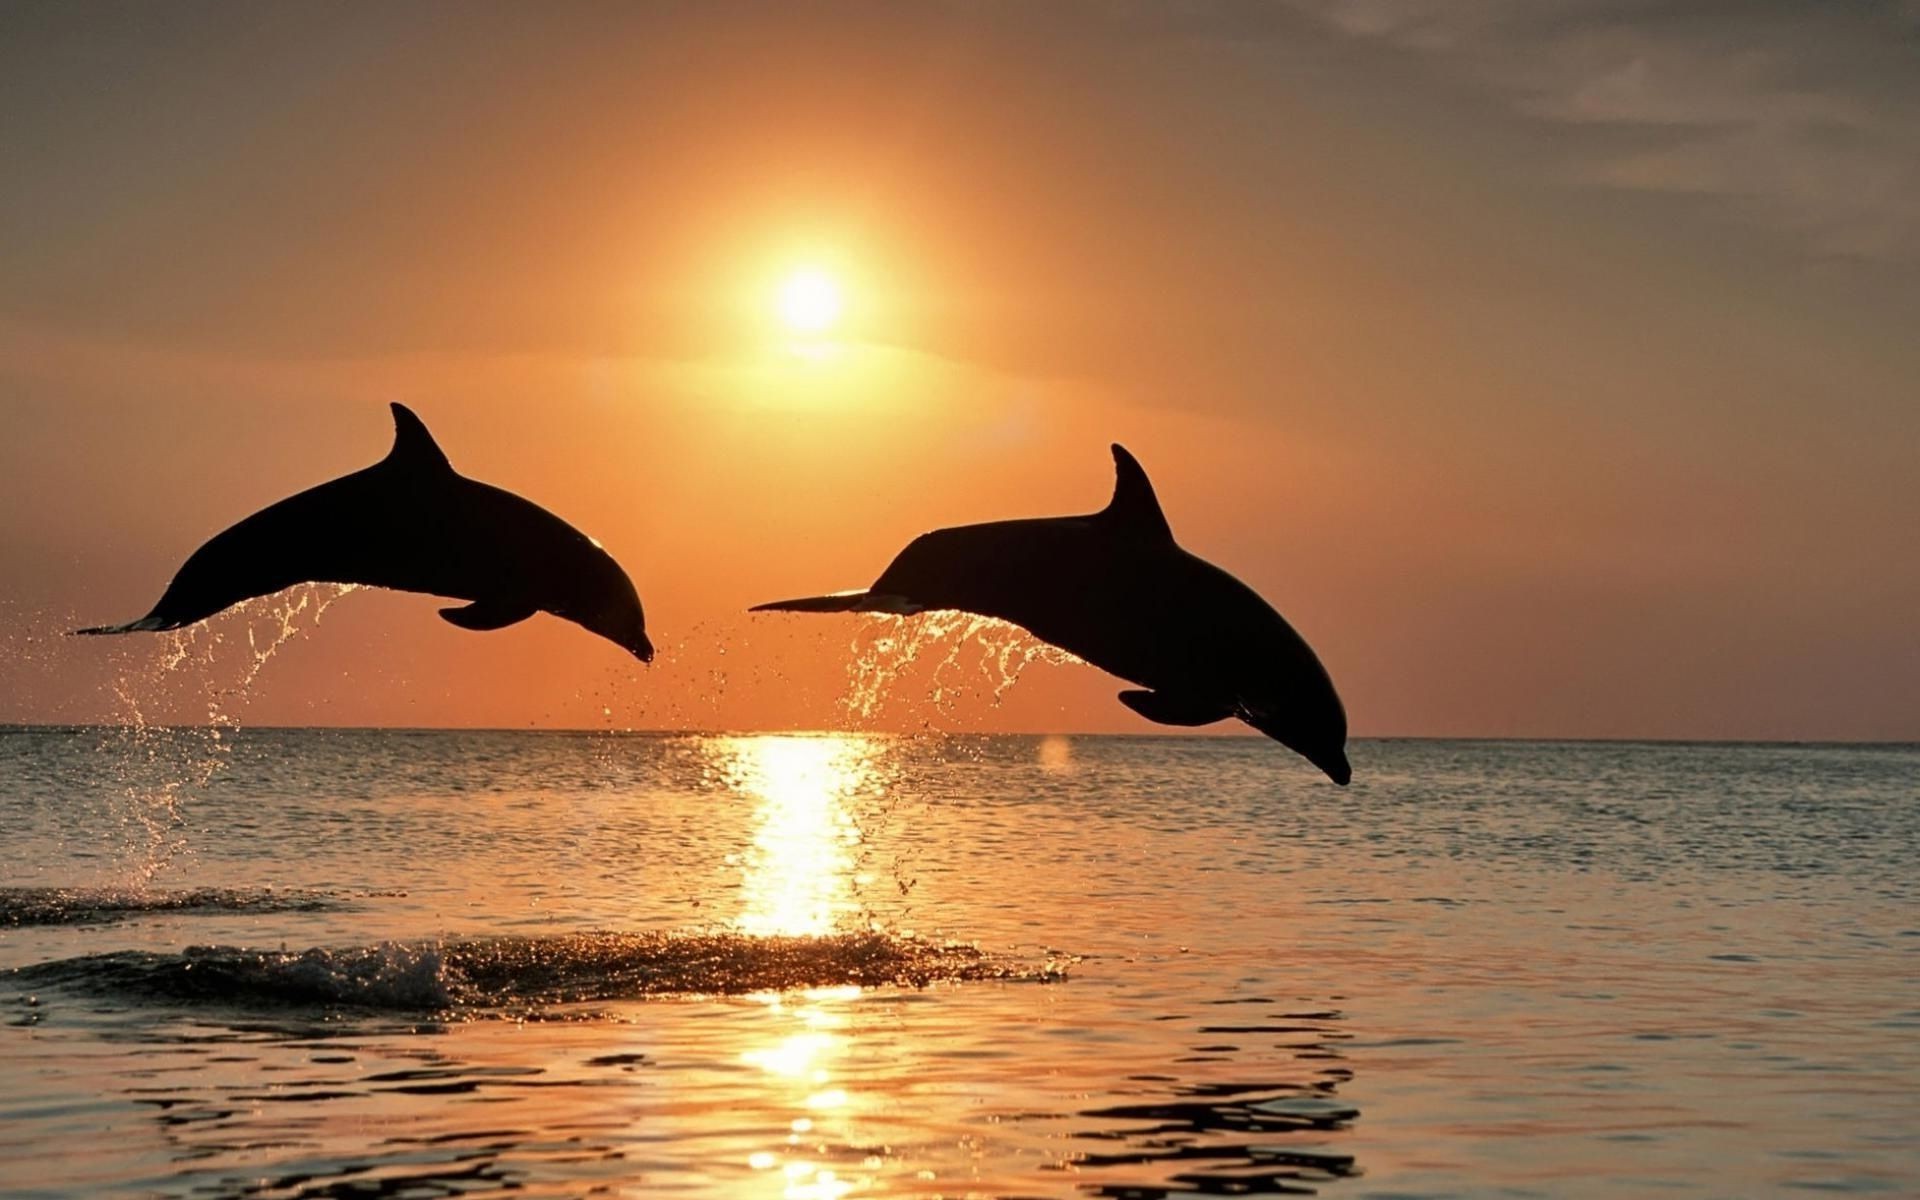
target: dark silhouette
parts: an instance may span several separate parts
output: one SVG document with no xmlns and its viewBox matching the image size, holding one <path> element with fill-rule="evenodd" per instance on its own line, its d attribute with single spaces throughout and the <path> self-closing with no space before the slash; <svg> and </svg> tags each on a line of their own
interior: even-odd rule
<svg viewBox="0 0 1920 1200">
<path fill-rule="evenodd" d="M 303 583 L 359 584 L 468 600 L 468 605 L 440 610 L 447 622 L 472 630 L 497 630 L 543 611 L 576 623 L 649 662 L 654 653 L 634 586 L 623 570 L 594 540 L 521 496 L 458 475 L 415 413 L 394 403 L 395 442 L 387 457 L 373 466 L 293 495 L 225 529 L 192 554 L 147 616 L 125 624 L 78 630 L 85 635 L 170 630 L 197 622 L 242 601 Z"/>
<path fill-rule="evenodd" d="M 1178 547 L 1144 470 L 1124 448 L 1115 444 L 1116 488 L 1109 506 L 1091 515 L 992 522 L 937 530 L 915 539 L 867 590 L 756 605 L 753 611 L 914 613 L 929 610 L 959 610 L 1006 620 L 1116 676 L 1150 689 L 1120 692 L 1119 699 L 1142 716 L 1164 725 L 1197 726 L 1234 716 L 1303 755 L 1341 786 L 1352 774 L 1345 755 L 1346 715 L 1332 682 L 1310 647 L 1272 607 L 1232 575 Z"/>
</svg>

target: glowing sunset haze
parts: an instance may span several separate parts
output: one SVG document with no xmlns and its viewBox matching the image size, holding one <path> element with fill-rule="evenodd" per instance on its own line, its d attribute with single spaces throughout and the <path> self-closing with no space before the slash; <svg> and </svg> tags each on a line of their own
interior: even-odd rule
<svg viewBox="0 0 1920 1200">
<path fill-rule="evenodd" d="M 828 0 L 808 4 L 665 0 L 15 0 L 0 6 L 0 1200 L 123 1196 L 1154 1200 L 1201 1196 L 1691 1198 L 1920 1194 L 1920 871 L 1920 0 Z"/>
<path fill-rule="evenodd" d="M 1919 75 L 1899 69 L 1909 10 L 1774 6 L 1738 21 L 1603 7 L 1524 20 L 1519 3 L 1432 10 L 1327 1 L 1250 6 L 956 5 L 786 7 L 407 5 L 344 20 L 324 7 L 13 5 L 0 18 L 0 133 L 10 180 L 0 192 L 0 721 L 117 720 L 111 680 L 162 653 L 156 644 L 73 643 L 60 631 L 141 611 L 192 547 L 244 513 L 383 454 L 390 400 L 416 408 L 463 471 L 531 497 L 605 544 L 638 584 L 661 656 L 651 669 L 549 617 L 483 636 L 446 626 L 422 597 L 355 592 L 282 647 L 245 697 L 248 723 L 778 729 L 846 724 L 849 642 L 877 636 L 858 620 L 747 617 L 749 603 L 863 580 L 909 537 L 944 524 L 1098 509 L 1112 486 L 1106 445 L 1125 441 L 1149 468 L 1180 542 L 1246 579 L 1302 630 L 1339 681 L 1357 734 L 1886 739 L 1920 737 L 1920 403 Z M 1148 731 L 1092 669 L 1034 664 L 1001 696 L 977 646 L 949 664 L 939 705 L 923 672 L 862 720 L 883 728 Z M 194 717 L 206 698 L 191 689 L 148 717 Z"/>
</svg>

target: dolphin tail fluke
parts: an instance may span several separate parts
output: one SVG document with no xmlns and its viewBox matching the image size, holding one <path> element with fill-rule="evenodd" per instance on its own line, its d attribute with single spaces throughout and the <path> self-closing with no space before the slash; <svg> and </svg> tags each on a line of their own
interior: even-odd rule
<svg viewBox="0 0 1920 1200">
<path fill-rule="evenodd" d="M 904 615 L 922 611 L 923 607 L 902 596 L 865 590 L 854 590 L 839 593 L 771 602 L 754 606 L 748 611 L 813 612 L 871 612 Z"/>
<path fill-rule="evenodd" d="M 797 612 L 835 612 L 858 611 L 871 594 L 865 589 L 764 603 L 750 608 L 751 612 L 770 611 Z"/>
<path fill-rule="evenodd" d="M 150 615 L 122 624 L 84 628 L 72 631 L 73 635 L 84 636 L 115 635 L 138 632 L 149 632 L 164 631 L 181 627 L 181 623 L 168 620 L 155 615 Z"/>
</svg>

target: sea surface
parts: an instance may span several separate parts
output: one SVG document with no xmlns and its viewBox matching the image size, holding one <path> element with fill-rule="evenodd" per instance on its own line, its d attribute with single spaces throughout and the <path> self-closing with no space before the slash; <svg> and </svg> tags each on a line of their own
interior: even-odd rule
<svg viewBox="0 0 1920 1200">
<path fill-rule="evenodd" d="M 1339 790 L 1278 746 L 1257 738 L 822 736 L 91 728 L 0 731 L 0 1197 L 710 1196 L 715 1197 L 1564 1197 L 1920 1194 L 1920 752 L 1914 747 L 1361 741 L 1353 786 Z"/>
</svg>

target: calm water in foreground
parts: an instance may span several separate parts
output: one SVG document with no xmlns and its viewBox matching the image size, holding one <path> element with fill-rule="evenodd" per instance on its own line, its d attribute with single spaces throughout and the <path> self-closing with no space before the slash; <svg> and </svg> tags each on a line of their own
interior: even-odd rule
<svg viewBox="0 0 1920 1200">
<path fill-rule="evenodd" d="M 1154 1197 L 1318 1192 L 1333 1197 L 1920 1194 L 1920 751 L 1913 748 L 1359 742 L 1354 787 L 1339 791 L 1276 746 L 1254 739 L 730 737 L 408 732 L 0 731 L 0 1195 L 312 1197 L 481 1195 Z"/>
</svg>

